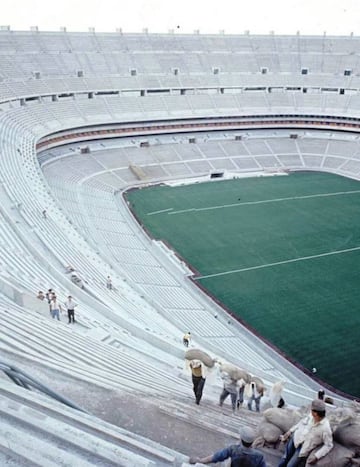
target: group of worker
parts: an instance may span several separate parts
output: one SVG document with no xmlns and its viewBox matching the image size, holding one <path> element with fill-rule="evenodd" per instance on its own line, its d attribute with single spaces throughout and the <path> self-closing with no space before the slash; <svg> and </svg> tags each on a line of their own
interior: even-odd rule
<svg viewBox="0 0 360 467">
<path fill-rule="evenodd" d="M 333 448 L 333 439 L 330 424 L 326 416 L 326 403 L 320 398 L 312 400 L 310 412 L 279 439 L 286 444 L 284 453 L 277 467 L 303 467 L 316 464 L 318 460 L 325 456 Z M 248 427 L 241 427 L 240 432 L 240 439 L 238 443 L 229 446 L 206 457 L 193 457 L 189 459 L 190 464 L 200 463 L 205 464 L 221 462 L 227 459 L 231 458 L 231 467 L 266 467 L 266 462 L 263 454 L 258 450 L 253 448 L 252 444 L 256 437 L 255 431 Z M 245 385 L 249 388 L 247 396 L 249 411 L 254 401 L 256 411 L 260 411 L 260 400 L 264 393 L 264 388 L 252 381 L 248 383 L 241 379 L 240 381 L 234 379 L 228 374 L 222 371 L 223 387 L 218 404 L 222 406 L 226 398 L 230 396 L 233 411 L 243 403 Z M 191 371 L 195 404 L 200 405 L 206 377 L 206 370 L 201 360 L 192 359 L 189 364 Z M 188 348 L 191 338 L 191 332 L 184 334 L 183 341 L 184 345 Z M 284 399 L 280 397 L 277 407 L 281 408 L 284 404 Z"/>
</svg>

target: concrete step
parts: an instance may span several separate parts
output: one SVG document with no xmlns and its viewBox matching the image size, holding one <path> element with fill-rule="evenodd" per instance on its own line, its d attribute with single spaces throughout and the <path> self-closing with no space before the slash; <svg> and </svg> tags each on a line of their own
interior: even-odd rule
<svg viewBox="0 0 360 467">
<path fill-rule="evenodd" d="M 260 413 L 251 411 L 243 407 L 232 413 L 231 407 L 222 406 L 218 406 L 216 402 L 208 399 L 202 400 L 200 406 L 195 405 L 192 399 L 190 404 L 188 400 L 178 399 L 175 401 L 166 400 L 159 406 L 159 410 L 169 415 L 215 432 L 219 432 L 237 439 L 240 425 L 252 426 L 255 430 L 262 417 Z"/>
<path fill-rule="evenodd" d="M 176 401 L 164 400 L 159 406 L 160 412 L 165 413 L 169 416 L 182 421 L 199 429 L 214 433 L 220 436 L 222 435 L 228 437 L 228 444 L 237 443 L 239 439 L 239 429 L 243 426 L 248 426 L 256 430 L 262 418 L 262 414 L 253 411 L 249 411 L 246 407 L 242 407 L 233 414 L 230 405 L 221 407 L 214 402 L 208 399 L 202 400 L 200 406 L 195 405 L 193 400 L 189 400 L 177 399 Z M 265 448 L 261 448 L 266 460 L 267 467 L 277 467 L 282 453 L 275 449 Z M 215 451 L 211 450 L 203 455 L 210 454 Z"/>
<path fill-rule="evenodd" d="M 115 348 L 92 339 L 78 334 L 69 327 L 60 325 L 56 322 L 43 322 L 35 317 L 31 320 L 18 318 L 15 313 L 3 313 L 1 317 L 1 324 L 2 346 L 8 343 L 8 348 L 18 352 L 22 352 L 26 355 L 52 364 L 56 363 L 60 369 L 69 369 L 75 374 L 77 368 L 79 377 L 85 371 L 108 381 L 112 379 L 118 383 L 123 379 L 127 381 L 126 385 L 141 390 L 147 389 L 163 392 L 165 387 L 169 390 L 168 380 L 170 372 L 175 382 L 170 387 L 179 392 L 180 388 L 186 389 L 187 383 L 175 375 L 180 371 L 171 367 L 166 363 L 159 364 L 159 358 L 155 358 L 151 364 L 151 355 L 145 360 L 144 356 L 126 348 Z M 67 350 L 71 344 L 71 352 Z M 183 363 L 178 359 L 179 366 Z"/>
<path fill-rule="evenodd" d="M 0 380 L 0 411 L 1 449 L 9 458 L 17 456 L 19 465 L 27 465 L 21 463 L 23 457 L 27 462 L 46 467 L 65 466 L 84 467 L 95 465 L 112 467 L 119 466 L 124 466 L 128 467 L 177 465 L 181 462 L 185 462 L 186 457 L 167 448 L 94 417 L 64 406 L 57 402 Z"/>
<path fill-rule="evenodd" d="M 18 453 L 16 453 L 10 449 L 7 443 L 0 440 L 0 466 L 23 467 L 36 467 L 39 466 L 28 459 L 23 457 Z M 3 445 L 6 444 L 6 446 Z"/>
</svg>

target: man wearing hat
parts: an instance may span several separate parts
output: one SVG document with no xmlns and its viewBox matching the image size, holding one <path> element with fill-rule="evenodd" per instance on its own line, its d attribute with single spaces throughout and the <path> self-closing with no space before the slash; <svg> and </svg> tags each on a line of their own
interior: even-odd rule
<svg viewBox="0 0 360 467">
<path fill-rule="evenodd" d="M 333 448 L 333 440 L 331 428 L 328 420 L 326 417 L 326 407 L 325 402 L 319 399 L 314 399 L 311 404 L 311 413 L 302 419 L 281 437 L 283 442 L 290 438 L 286 446 L 285 452 L 280 462 L 278 467 L 302 467 L 306 464 L 316 464 L 318 460 L 326 455 Z"/>
<path fill-rule="evenodd" d="M 263 454 L 259 451 L 251 447 L 252 444 L 255 438 L 255 433 L 251 428 L 245 427 L 240 428 L 240 437 L 241 443 L 235 444 L 204 458 L 192 457 L 189 459 L 189 463 L 192 464 L 200 463 L 205 464 L 221 462 L 231 457 L 231 467 L 266 467 L 266 465 Z"/>
</svg>

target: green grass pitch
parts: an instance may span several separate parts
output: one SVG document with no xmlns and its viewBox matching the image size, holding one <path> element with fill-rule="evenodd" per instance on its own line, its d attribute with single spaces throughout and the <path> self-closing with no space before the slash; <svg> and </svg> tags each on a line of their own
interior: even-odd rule
<svg viewBox="0 0 360 467">
<path fill-rule="evenodd" d="M 306 172 L 282 176 L 247 178 L 174 187 L 158 186 L 131 191 L 126 196 L 134 212 L 154 238 L 166 240 L 179 255 L 199 273 L 198 281 L 238 317 L 292 359 L 308 369 L 317 367 L 317 376 L 332 386 L 356 397 L 360 397 L 360 347 L 358 339 L 360 324 L 360 182 L 331 174 Z"/>
</svg>

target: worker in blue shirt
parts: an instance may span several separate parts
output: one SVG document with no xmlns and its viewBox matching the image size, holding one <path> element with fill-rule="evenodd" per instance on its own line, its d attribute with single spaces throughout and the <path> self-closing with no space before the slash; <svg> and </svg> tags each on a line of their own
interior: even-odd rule
<svg viewBox="0 0 360 467">
<path fill-rule="evenodd" d="M 243 427 L 240 431 L 240 437 L 241 443 L 232 445 L 207 457 L 202 458 L 196 457 L 191 457 L 188 463 L 193 464 L 200 463 L 205 464 L 221 462 L 231 457 L 231 467 L 266 467 L 266 465 L 263 454 L 259 451 L 251 447 L 252 444 L 255 438 L 255 433 L 251 428 Z"/>
</svg>

